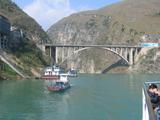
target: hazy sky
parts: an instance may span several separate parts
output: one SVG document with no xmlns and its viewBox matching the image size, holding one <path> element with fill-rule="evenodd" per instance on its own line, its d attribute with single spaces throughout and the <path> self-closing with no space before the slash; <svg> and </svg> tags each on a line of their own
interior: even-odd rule
<svg viewBox="0 0 160 120">
<path fill-rule="evenodd" d="M 75 13 L 81 11 L 88 10 L 97 9 L 110 4 L 115 3 L 122 0 L 11 0 L 13 1 L 28 14 L 32 17 L 42 26 L 44 30 L 47 30 L 48 28 L 59 20 L 73 13 Z"/>
</svg>

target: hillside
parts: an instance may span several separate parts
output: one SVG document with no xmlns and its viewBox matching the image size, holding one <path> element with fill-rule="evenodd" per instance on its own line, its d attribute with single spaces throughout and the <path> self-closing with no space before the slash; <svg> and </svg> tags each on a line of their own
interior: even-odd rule
<svg viewBox="0 0 160 120">
<path fill-rule="evenodd" d="M 50 27 L 48 31 L 47 30 L 48 34 L 54 43 L 59 44 L 123 44 L 136 45 L 143 41 L 141 37 L 145 34 L 159 34 L 160 28 L 160 0 L 125 0 L 124 1 L 102 8 L 98 10 L 88 11 L 78 13 L 70 16 L 61 20 L 57 23 Z M 110 65 L 115 63 L 120 59 L 112 53 L 99 49 L 97 50 L 88 50 L 78 54 L 74 57 L 62 64 L 68 68 L 74 65 L 74 67 L 78 69 L 82 72 L 99 72 L 110 66 Z M 59 56 L 60 61 L 61 60 L 61 56 Z"/>
<path fill-rule="evenodd" d="M 34 19 L 29 16 L 18 7 L 15 3 L 10 0 L 0 0 L 0 14 L 1 14 L 7 17 L 10 21 L 12 25 L 12 26 L 16 26 L 18 28 L 22 29 L 26 34 L 28 38 L 36 43 L 47 42 L 48 38 L 47 34 L 45 32 L 42 28 Z"/>
<path fill-rule="evenodd" d="M 158 34 L 159 32 L 159 28 L 160 24 L 159 19 L 160 21 L 160 10 L 159 5 L 160 7 L 160 1 L 158 0 L 126 0 L 117 4 L 114 4 L 110 6 L 105 7 L 97 11 L 103 14 L 109 14 L 116 18 L 120 23 L 128 25 L 131 28 L 139 31 L 140 32 L 144 32 L 147 34 Z"/>
<path fill-rule="evenodd" d="M 5 50 L 7 54 L 6 55 L 14 65 L 15 65 L 25 73 L 30 76 L 34 76 L 32 77 L 38 76 L 42 68 L 46 65 L 46 60 L 48 59 L 44 59 L 44 56 L 43 56 L 41 51 L 37 46 L 38 43 L 45 43 L 49 41 L 49 39 L 47 35 L 40 25 L 33 19 L 25 13 L 14 3 L 10 0 L 0 0 L 0 14 L 8 18 L 11 24 L 17 31 L 20 30 L 23 32 L 23 37 L 20 37 L 14 38 L 11 36 L 8 44 L 8 48 L 6 49 Z M 2 77 L 7 79 L 8 77 L 13 79 L 14 78 L 16 79 L 17 74 L 5 64 L 1 61 L 0 62 L 0 69 L 1 67 L 0 73 Z M 18 33 L 16 32 L 15 32 L 16 34 Z"/>
</svg>

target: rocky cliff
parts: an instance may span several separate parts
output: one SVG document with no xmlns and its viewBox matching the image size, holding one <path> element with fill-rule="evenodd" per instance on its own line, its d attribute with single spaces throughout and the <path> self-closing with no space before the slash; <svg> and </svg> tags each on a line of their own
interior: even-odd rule
<svg viewBox="0 0 160 120">
<path fill-rule="evenodd" d="M 150 48 L 150 50 L 145 51 L 145 49 L 140 52 L 143 52 L 143 56 L 142 54 L 141 57 L 137 63 L 132 67 L 132 71 L 136 73 L 160 73 L 160 51 L 159 47 L 155 48 Z"/>
<path fill-rule="evenodd" d="M 83 44 L 101 44 L 99 45 L 108 44 L 122 44 L 137 45 L 144 40 L 140 38 L 145 34 L 159 34 L 160 28 L 160 7 L 159 9 L 160 4 L 160 0 L 126 0 L 110 6 L 107 6 L 98 10 L 81 12 L 70 16 L 61 20 L 57 23 L 50 27 L 47 32 L 51 39 L 54 44 L 72 44 L 76 45 Z M 70 68 L 70 67 L 74 67 L 78 69 L 82 72 L 100 72 L 121 59 L 110 52 L 98 49 L 88 49 L 90 50 L 83 51 L 75 55 L 70 57 L 71 58 L 63 62 L 63 66 Z M 63 61 L 60 55 L 58 60 Z"/>
</svg>

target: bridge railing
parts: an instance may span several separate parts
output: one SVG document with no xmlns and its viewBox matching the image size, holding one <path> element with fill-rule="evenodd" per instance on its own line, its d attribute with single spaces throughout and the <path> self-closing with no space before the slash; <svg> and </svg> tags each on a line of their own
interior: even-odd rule
<svg viewBox="0 0 160 120">
<path fill-rule="evenodd" d="M 119 48 L 117 47 L 124 48 L 142 48 L 142 46 L 140 45 L 126 45 L 122 44 L 121 46 L 121 44 L 117 44 L 113 45 L 114 44 L 110 45 L 111 44 L 103 45 L 76 45 L 62 44 L 44 44 L 44 46 L 53 47 L 115 47 Z"/>
</svg>

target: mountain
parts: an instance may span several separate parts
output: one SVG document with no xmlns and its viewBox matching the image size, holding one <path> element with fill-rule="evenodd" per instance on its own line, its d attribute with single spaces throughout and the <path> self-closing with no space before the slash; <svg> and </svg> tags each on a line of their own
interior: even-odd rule
<svg viewBox="0 0 160 120">
<path fill-rule="evenodd" d="M 160 0 L 124 0 L 120 2 L 97 10 L 87 11 L 74 14 L 70 15 L 70 16 L 63 19 L 58 22 L 50 27 L 47 32 L 50 38 L 54 44 L 72 44 L 76 45 L 80 44 L 101 44 L 99 45 L 108 44 L 123 44 L 136 45 L 143 41 L 142 36 L 146 35 L 146 33 L 150 37 L 157 36 L 155 35 L 160 34 Z M 117 56 L 109 52 L 103 50 L 97 49 L 90 49 L 92 50 L 87 50 L 80 53 L 71 58 L 67 61 L 63 63 L 64 66 L 69 68 L 73 66 L 78 69 L 82 72 L 100 72 L 120 60 Z M 152 40 L 151 38 L 152 42 L 160 38 L 159 36 Z M 114 72 L 120 69 L 115 69 Z M 62 59 L 59 55 L 60 61 Z"/>
<path fill-rule="evenodd" d="M 4 16 L 8 19 L 11 24 L 13 32 L 10 34 L 10 38 L 8 44 L 8 48 L 4 50 L 5 54 L 6 55 L 2 55 L 7 59 L 8 57 L 8 62 L 9 60 L 12 65 L 21 70 L 21 71 L 29 76 L 39 76 L 39 74 L 43 67 L 47 64 L 46 61 L 46 57 L 45 60 L 41 50 L 37 47 L 37 44 L 41 43 L 45 43 L 49 41 L 48 35 L 46 33 L 42 28 L 34 19 L 29 16 L 21 9 L 11 0 L 0 0 L 0 15 Z M 0 78 L 4 78 L 7 79 L 9 78 L 16 79 L 17 74 L 7 65 L 0 61 Z M 21 37 L 16 37 L 19 36 Z"/>
</svg>

